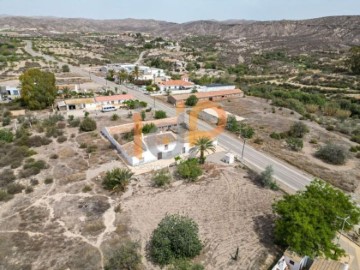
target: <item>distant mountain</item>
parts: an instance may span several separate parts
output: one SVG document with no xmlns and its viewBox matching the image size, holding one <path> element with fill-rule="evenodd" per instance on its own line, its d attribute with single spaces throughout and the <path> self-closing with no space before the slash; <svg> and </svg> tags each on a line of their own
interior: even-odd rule
<svg viewBox="0 0 360 270">
<path fill-rule="evenodd" d="M 188 36 L 217 36 L 222 40 L 228 40 L 235 44 L 244 40 L 250 41 L 255 46 L 260 43 L 267 48 L 284 46 L 289 47 L 299 48 L 304 51 L 309 48 L 314 49 L 318 48 L 325 49 L 338 49 L 360 44 L 360 16 L 339 16 L 327 17 L 305 20 L 255 21 L 238 20 L 218 21 L 207 20 L 203 21 L 195 21 L 181 24 L 169 22 L 152 20 L 125 19 L 117 20 L 100 20 L 84 19 L 80 18 L 72 19 L 48 17 L 18 17 L 0 16 L 0 29 L 32 30 L 32 32 L 44 34 L 58 32 L 86 32 L 117 33 L 125 31 L 129 31 L 144 32 L 160 36 L 167 36 L 176 39 L 182 39 Z"/>
</svg>

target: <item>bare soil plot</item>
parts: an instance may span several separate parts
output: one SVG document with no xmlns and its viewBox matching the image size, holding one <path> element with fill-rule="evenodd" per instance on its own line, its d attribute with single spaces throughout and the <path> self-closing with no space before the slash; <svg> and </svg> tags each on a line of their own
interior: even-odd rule
<svg viewBox="0 0 360 270">
<path fill-rule="evenodd" d="M 271 203 L 282 194 L 259 187 L 248 178 L 247 172 L 241 169 L 219 165 L 209 164 L 206 169 L 207 174 L 197 184 L 185 184 L 177 181 L 171 188 L 164 190 L 151 187 L 149 181 L 152 176 L 139 177 L 139 182 L 130 189 L 124 196 L 122 206 L 123 214 L 130 217 L 130 234 L 133 239 L 141 242 L 143 255 L 152 232 L 160 221 L 167 213 L 172 214 L 178 213 L 192 218 L 199 224 L 200 235 L 204 245 L 203 253 L 196 260 L 203 263 L 206 269 L 267 269 L 277 254 L 272 243 L 272 216 Z M 240 259 L 236 262 L 231 260 L 231 256 L 236 252 L 238 246 L 240 250 Z M 160 269 L 146 260 L 144 260 L 145 269 Z"/>
<path fill-rule="evenodd" d="M 273 132 L 286 132 L 294 122 L 299 121 L 300 115 L 284 108 L 282 109 L 276 108 L 274 114 L 270 104 L 263 99 L 251 97 L 243 98 L 221 103 L 226 111 L 239 115 L 246 118 L 245 122 L 256 128 L 256 134 L 254 139 L 250 141 L 252 145 L 260 150 L 267 152 L 279 158 L 284 160 L 297 167 L 313 175 L 329 182 L 347 191 L 360 193 L 359 182 L 360 184 L 360 160 L 353 157 L 344 166 L 336 166 L 327 164 L 316 158 L 313 155 L 321 145 L 329 141 L 342 145 L 348 150 L 353 144 L 347 138 L 343 137 L 338 134 L 328 131 L 314 122 L 304 121 L 311 131 L 304 139 L 304 149 L 299 152 L 294 152 L 288 149 L 285 140 L 274 140 L 268 136 Z M 264 143 L 260 144 L 253 143 L 256 138 L 262 139 Z M 318 144 L 312 144 L 308 142 L 312 139 L 316 139 Z"/>
</svg>

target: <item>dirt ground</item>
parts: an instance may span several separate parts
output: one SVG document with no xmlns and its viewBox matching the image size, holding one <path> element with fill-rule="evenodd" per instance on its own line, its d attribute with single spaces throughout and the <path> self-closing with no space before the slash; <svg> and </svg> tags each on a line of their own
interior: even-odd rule
<svg viewBox="0 0 360 270">
<path fill-rule="evenodd" d="M 274 260 L 277 254 L 272 243 L 272 217 L 271 204 L 282 194 L 261 188 L 249 179 L 246 171 L 229 166 L 209 164 L 206 169 L 207 173 L 197 184 L 186 184 L 176 181 L 171 188 L 164 190 L 155 188 L 150 186 L 148 174 L 139 178 L 137 183 L 125 194 L 122 204 L 123 215 L 129 216 L 131 224 L 130 234 L 132 239 L 140 241 L 144 256 L 146 247 L 152 232 L 163 217 L 167 214 L 176 214 L 187 215 L 195 220 L 199 226 L 201 239 L 204 245 L 202 253 L 196 260 L 204 265 L 206 269 L 267 269 Z M 240 256 L 237 262 L 231 260 L 231 256 L 236 252 L 238 246 Z M 149 262 L 144 260 L 145 269 L 158 269 Z"/>
<path fill-rule="evenodd" d="M 245 98 L 235 99 L 230 102 L 225 101 L 221 103 L 225 110 L 240 116 L 246 118 L 245 122 L 255 128 L 256 134 L 250 142 L 256 148 L 284 160 L 297 167 L 306 171 L 312 175 L 327 181 L 338 187 L 342 188 L 343 190 L 360 194 L 360 160 L 356 158 L 349 152 L 349 158 L 346 164 L 341 166 L 330 165 L 314 157 L 314 154 L 320 146 L 330 141 L 342 145 L 348 150 L 353 144 L 349 139 L 333 132 L 328 131 L 315 122 L 307 121 L 302 121 L 309 127 L 310 131 L 305 137 L 303 150 L 299 152 L 295 152 L 288 149 L 285 141 L 272 139 L 270 137 L 271 132 L 284 132 L 288 131 L 291 125 L 299 120 L 301 116 L 295 112 L 293 114 L 290 109 L 280 108 L 276 108 L 273 114 L 272 107 L 266 100 L 254 97 L 247 97 Z M 254 143 L 256 138 L 262 139 L 264 143 L 258 144 Z M 311 144 L 310 139 L 316 139 L 319 144 Z"/>
<path fill-rule="evenodd" d="M 186 184 L 181 181 L 175 181 L 169 189 L 158 189 L 151 186 L 152 173 L 136 176 L 125 194 L 111 194 L 102 188 L 101 179 L 105 172 L 117 167 L 127 167 L 106 140 L 99 135 L 101 126 L 129 122 L 125 118 L 116 122 L 110 121 L 110 115 L 98 117 L 98 131 L 80 134 L 77 128 L 65 128 L 65 134 L 69 140 L 60 144 L 55 141 L 49 145 L 36 148 L 37 154 L 33 158 L 45 160 L 50 167 L 37 175 L 30 178 L 39 180 L 32 193 L 16 194 L 14 198 L 7 202 L 0 202 L 0 270 L 10 270 L 45 270 L 52 269 L 57 270 L 70 269 L 99 270 L 104 266 L 112 251 L 128 239 L 141 241 L 144 269 L 159 269 L 146 260 L 145 247 L 153 230 L 166 213 L 178 213 L 190 216 L 199 224 L 201 238 L 204 244 L 203 253 L 195 260 L 204 264 L 206 269 L 264 269 L 273 262 L 277 255 L 272 244 L 271 205 L 276 198 L 280 198 L 282 194 L 261 188 L 249 179 L 245 170 L 221 165 L 207 165 L 206 174 L 197 184 Z M 96 152 L 89 153 L 79 146 L 83 144 L 96 145 Z M 236 251 L 239 246 L 240 259 L 236 262 L 232 261 L 231 257 Z M 30 179 L 20 179 L 21 184 L 30 185 Z M 46 184 L 44 179 L 52 177 L 54 182 Z M 57 160 L 49 158 L 54 154 L 58 154 Z"/>
</svg>

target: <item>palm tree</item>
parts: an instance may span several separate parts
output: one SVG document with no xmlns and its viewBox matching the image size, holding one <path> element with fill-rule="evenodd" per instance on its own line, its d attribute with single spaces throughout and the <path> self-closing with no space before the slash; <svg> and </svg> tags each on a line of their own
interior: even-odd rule
<svg viewBox="0 0 360 270">
<path fill-rule="evenodd" d="M 212 140 L 208 137 L 201 137 L 197 139 L 195 143 L 196 149 L 196 153 L 200 152 L 200 156 L 199 160 L 200 164 L 204 164 L 205 162 L 205 152 L 209 152 L 210 151 L 215 152 L 216 150 Z"/>
<path fill-rule="evenodd" d="M 138 65 L 137 64 L 134 68 L 133 72 L 132 72 L 134 77 L 135 77 L 137 81 L 140 75 L 140 70 Z"/>
<path fill-rule="evenodd" d="M 121 84 L 126 81 L 127 78 L 128 80 L 128 74 L 126 70 L 122 69 L 118 72 L 118 79 L 120 84 Z"/>
<path fill-rule="evenodd" d="M 131 179 L 134 174 L 130 170 L 126 169 L 121 169 L 117 168 L 107 172 L 103 181 L 102 184 L 105 189 L 115 192 L 124 192 Z"/>
</svg>

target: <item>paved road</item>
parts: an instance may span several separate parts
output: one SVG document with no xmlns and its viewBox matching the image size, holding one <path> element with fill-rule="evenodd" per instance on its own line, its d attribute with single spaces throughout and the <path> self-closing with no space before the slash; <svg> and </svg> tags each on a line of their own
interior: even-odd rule
<svg viewBox="0 0 360 270">
<path fill-rule="evenodd" d="M 309 184 L 313 177 L 292 166 L 269 155 L 261 152 L 248 145 L 246 145 L 244 153 L 244 160 L 247 165 L 259 171 L 263 171 L 268 165 L 272 165 L 274 170 L 274 176 L 287 191 L 292 192 L 304 189 L 305 186 Z M 161 109 L 167 112 L 168 116 L 176 116 L 176 109 L 169 104 L 162 103 L 157 100 L 155 101 L 153 97 L 146 95 L 141 91 L 124 86 L 120 86 L 114 83 L 105 80 L 104 78 L 91 74 L 91 80 L 101 85 L 107 84 L 108 87 L 116 87 L 127 90 L 127 91 L 138 99 L 149 103 L 149 105 L 154 107 L 154 102 L 157 110 Z M 242 148 L 242 141 L 227 132 L 224 132 L 218 136 L 219 145 L 239 156 L 241 156 Z M 57 61 L 52 57 L 47 55 L 43 55 L 32 50 L 31 42 L 28 41 L 25 49 L 32 55 L 44 57 L 47 61 Z M 71 71 L 87 77 L 89 76 L 89 72 L 78 67 L 69 65 Z M 204 122 L 199 120 L 198 123 L 198 128 L 201 130 L 211 130 L 214 128 Z M 188 121 L 188 116 L 185 117 L 186 121 Z M 61 65 L 66 63 L 58 63 Z"/>
</svg>

